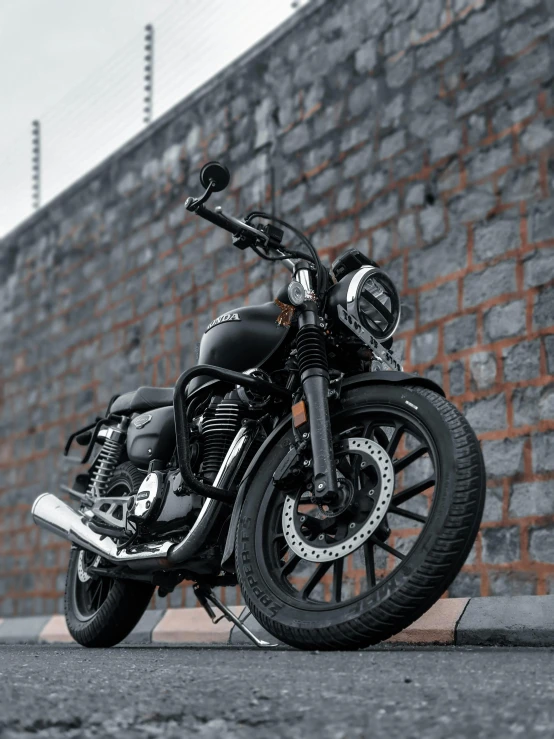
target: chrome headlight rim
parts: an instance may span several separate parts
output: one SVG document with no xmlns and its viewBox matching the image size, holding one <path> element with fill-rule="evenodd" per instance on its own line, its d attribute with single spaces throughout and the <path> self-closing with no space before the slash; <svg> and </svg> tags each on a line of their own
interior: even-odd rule
<svg viewBox="0 0 554 739">
<path fill-rule="evenodd" d="M 400 323 L 401 313 L 400 299 L 398 291 L 389 275 L 383 270 L 377 267 L 371 266 L 366 266 L 359 269 L 355 272 L 349 284 L 347 292 L 347 311 L 354 318 L 380 342 L 385 341 L 394 335 Z M 395 317 L 393 321 L 382 335 L 376 335 L 377 332 L 368 327 L 360 309 L 360 299 L 365 283 L 370 278 L 377 278 L 385 287 L 393 305 L 391 312 Z"/>
</svg>

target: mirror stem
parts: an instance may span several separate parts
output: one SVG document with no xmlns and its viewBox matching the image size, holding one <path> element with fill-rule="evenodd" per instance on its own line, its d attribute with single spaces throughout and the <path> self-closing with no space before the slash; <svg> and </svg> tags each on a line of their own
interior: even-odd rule
<svg viewBox="0 0 554 739">
<path fill-rule="evenodd" d="M 204 204 L 208 200 L 215 188 L 215 184 L 214 180 L 210 180 L 209 184 L 205 191 L 201 197 L 196 199 L 188 198 L 185 204 L 186 209 L 193 212 L 200 206 Z"/>
</svg>

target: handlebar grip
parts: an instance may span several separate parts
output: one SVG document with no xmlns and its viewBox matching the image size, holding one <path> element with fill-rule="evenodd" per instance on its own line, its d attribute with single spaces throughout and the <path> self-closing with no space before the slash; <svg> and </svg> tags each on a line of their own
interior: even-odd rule
<svg viewBox="0 0 554 739">
<path fill-rule="evenodd" d="M 196 214 L 215 225 L 226 230 L 236 236 L 241 231 L 236 226 L 229 221 L 224 216 L 214 212 L 200 204 L 195 210 Z"/>
</svg>

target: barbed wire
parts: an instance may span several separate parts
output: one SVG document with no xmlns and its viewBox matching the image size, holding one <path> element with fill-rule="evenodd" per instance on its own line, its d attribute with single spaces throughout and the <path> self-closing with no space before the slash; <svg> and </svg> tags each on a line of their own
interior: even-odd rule
<svg viewBox="0 0 554 739">
<path fill-rule="evenodd" d="M 45 204 L 143 129 L 144 81 L 144 32 L 137 34 L 105 62 L 35 118 L 41 122 L 41 182 L 42 204 Z M 270 32 L 294 12 L 290 0 L 272 0 L 271 4 L 247 0 L 205 0 L 201 6 L 176 0 L 154 19 L 153 120 L 159 117 Z M 28 128 L 0 156 L 0 238 L 32 212 L 31 187 L 31 120 Z"/>
</svg>

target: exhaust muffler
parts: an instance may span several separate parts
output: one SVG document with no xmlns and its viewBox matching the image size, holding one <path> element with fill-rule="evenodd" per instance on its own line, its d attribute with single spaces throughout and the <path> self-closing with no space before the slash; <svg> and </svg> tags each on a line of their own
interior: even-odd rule
<svg viewBox="0 0 554 739">
<path fill-rule="evenodd" d="M 40 495 L 35 501 L 32 508 L 32 516 L 36 524 L 73 543 L 104 558 L 113 563 L 126 565 L 134 569 L 151 572 L 156 570 L 177 568 L 192 558 L 204 542 L 217 517 L 221 503 L 213 498 L 207 498 L 192 528 L 180 542 L 166 541 L 154 542 L 132 546 L 127 549 L 120 548 L 110 537 L 92 531 L 87 525 L 80 514 L 53 494 L 47 492 Z M 224 489 L 229 487 L 245 456 L 254 437 L 255 428 L 245 426 L 240 428 L 224 459 L 221 467 L 214 481 L 214 486 Z"/>
<path fill-rule="evenodd" d="M 129 552 L 125 550 L 118 550 L 117 544 L 109 538 L 96 533 L 90 529 L 75 510 L 51 493 L 45 492 L 36 499 L 32 508 L 32 517 L 37 525 L 85 549 L 95 553 L 116 564 L 124 564 L 135 569 L 151 570 L 163 568 L 168 566 L 167 553 L 174 543 L 170 541 L 155 542 L 136 546 Z"/>
</svg>

